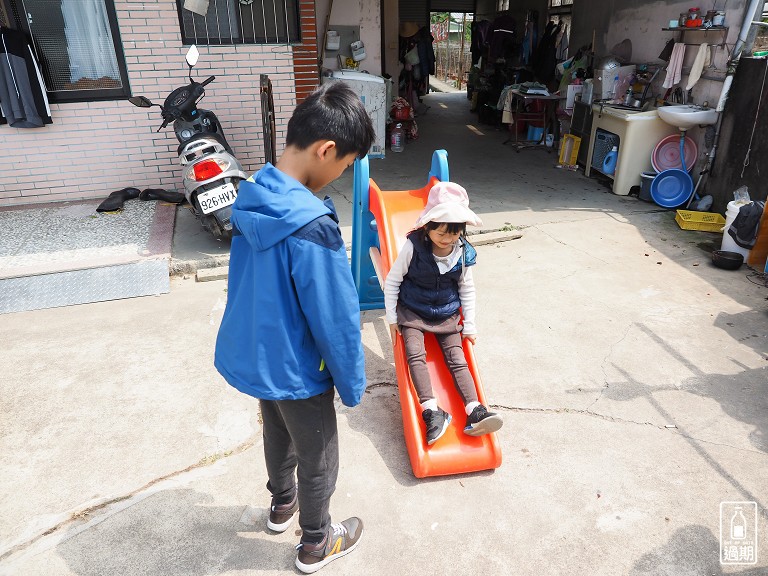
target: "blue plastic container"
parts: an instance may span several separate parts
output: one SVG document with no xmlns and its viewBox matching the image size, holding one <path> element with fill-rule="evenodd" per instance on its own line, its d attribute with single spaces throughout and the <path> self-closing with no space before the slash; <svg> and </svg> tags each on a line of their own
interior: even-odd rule
<svg viewBox="0 0 768 576">
<path fill-rule="evenodd" d="M 537 127 L 528 125 L 527 140 L 537 142 L 541 141 L 544 134 L 544 127 Z"/>
<path fill-rule="evenodd" d="M 614 146 L 611 151 L 607 153 L 603 161 L 602 168 L 602 172 L 607 175 L 613 175 L 615 172 L 618 156 L 618 151 L 616 146 Z"/>
</svg>

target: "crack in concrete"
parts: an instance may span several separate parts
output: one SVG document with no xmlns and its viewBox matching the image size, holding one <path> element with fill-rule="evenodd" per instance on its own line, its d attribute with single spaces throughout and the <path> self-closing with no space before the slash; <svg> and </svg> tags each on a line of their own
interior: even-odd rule
<svg viewBox="0 0 768 576">
<path fill-rule="evenodd" d="M 592 416 L 607 421 L 617 423 L 625 423 L 639 425 L 651 426 L 663 430 L 669 430 L 664 426 L 648 422 L 640 422 L 602 414 L 588 409 L 568 408 L 566 407 L 556 408 L 523 407 L 511 406 L 507 406 L 499 404 L 490 404 L 489 407 L 501 410 L 507 410 L 511 412 L 554 414 L 575 414 Z"/>
<path fill-rule="evenodd" d="M 181 470 L 178 470 L 152 480 L 139 488 L 122 495 L 108 499 L 91 506 L 86 507 L 71 513 L 68 518 L 57 523 L 25 541 L 12 546 L 0 554 L 0 562 L 18 553 L 22 552 L 39 541 L 58 532 L 76 522 L 86 520 L 95 513 L 136 496 L 159 483 L 176 478 L 194 470 L 208 467 L 221 460 L 242 453 L 258 443 L 253 438 L 232 449 L 204 457 L 200 461 Z"/>
<path fill-rule="evenodd" d="M 549 237 L 556 242 L 573 250 L 578 251 L 607 265 L 610 263 L 600 258 L 585 250 L 580 249 L 573 246 L 563 241 L 556 238 L 552 235 L 544 230 L 540 227 L 541 225 L 532 226 Z"/>
<path fill-rule="evenodd" d="M 604 377 L 604 385 L 595 400 L 587 406 L 587 409 L 591 408 L 602 398 L 604 393 L 609 387 L 608 377 L 605 366 L 609 358 L 612 356 L 615 345 L 616 346 L 626 339 L 634 323 L 629 323 L 623 336 L 618 340 L 610 345 L 609 350 L 601 363 L 601 367 Z"/>
</svg>

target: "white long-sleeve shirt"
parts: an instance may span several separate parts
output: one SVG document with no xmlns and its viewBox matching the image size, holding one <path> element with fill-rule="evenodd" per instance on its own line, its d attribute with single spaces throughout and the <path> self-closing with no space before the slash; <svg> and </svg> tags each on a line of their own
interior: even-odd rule
<svg viewBox="0 0 768 576">
<path fill-rule="evenodd" d="M 396 310 L 401 284 L 409 269 L 413 254 L 414 246 L 410 240 L 406 240 L 390 270 L 385 280 L 384 289 L 384 295 L 387 324 L 397 324 L 397 315 Z M 458 289 L 464 320 L 463 334 L 477 334 L 475 323 L 476 294 L 472 271 L 472 267 L 465 267 L 458 283 Z M 441 274 L 444 274 L 453 268 L 462 256 L 462 246 L 458 241 L 450 255 L 445 257 L 433 256 Z"/>
</svg>

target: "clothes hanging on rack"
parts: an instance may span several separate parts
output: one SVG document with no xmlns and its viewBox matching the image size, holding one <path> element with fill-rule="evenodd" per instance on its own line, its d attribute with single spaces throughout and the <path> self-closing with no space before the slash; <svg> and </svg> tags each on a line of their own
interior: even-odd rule
<svg viewBox="0 0 768 576">
<path fill-rule="evenodd" d="M 36 128 L 52 123 L 45 85 L 30 42 L 23 33 L 4 27 L 0 27 L 0 124 L 8 124 L 15 128 Z"/>
<path fill-rule="evenodd" d="M 562 23 L 555 24 L 552 20 L 547 25 L 547 26 L 533 57 L 532 64 L 534 72 L 538 81 L 545 84 L 549 83 L 555 76 L 555 67 L 557 63 L 556 56 L 556 42 L 557 36 L 562 29 Z"/>
<path fill-rule="evenodd" d="M 568 35 L 568 29 L 567 25 L 563 25 L 561 30 L 557 36 L 556 41 L 556 58 L 558 62 L 566 61 L 568 57 L 569 40 Z"/>
<path fill-rule="evenodd" d="M 524 65 L 530 64 L 534 53 L 538 44 L 538 26 L 537 28 L 538 15 L 538 11 L 529 11 L 526 18 L 524 37 L 522 41 L 522 61 Z"/>
<path fill-rule="evenodd" d="M 472 23 L 471 29 L 472 31 L 472 35 L 470 51 L 473 65 L 477 64 L 484 53 L 487 44 L 491 29 L 491 22 L 487 20 L 482 20 Z"/>
<path fill-rule="evenodd" d="M 399 77 L 399 94 L 407 99 L 415 110 L 422 96 L 428 94 L 429 84 L 428 76 L 435 74 L 435 55 L 433 45 L 434 39 L 428 27 L 419 28 L 417 33 L 409 37 L 400 37 L 399 59 L 405 65 Z M 419 61 L 411 64 L 412 58 L 406 58 L 406 54 L 415 50 Z"/>
<path fill-rule="evenodd" d="M 513 52 L 516 35 L 516 22 L 515 18 L 508 14 L 500 13 L 494 21 L 491 26 L 490 36 L 488 40 L 489 44 L 489 59 L 491 63 L 495 62 L 499 58 L 510 60 Z"/>
</svg>

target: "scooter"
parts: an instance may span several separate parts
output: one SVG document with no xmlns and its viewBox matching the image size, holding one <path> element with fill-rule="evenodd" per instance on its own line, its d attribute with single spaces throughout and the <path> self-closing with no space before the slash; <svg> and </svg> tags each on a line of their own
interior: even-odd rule
<svg viewBox="0 0 768 576">
<path fill-rule="evenodd" d="M 172 122 L 175 135 L 180 144 L 177 151 L 183 170 L 183 181 L 186 198 L 205 229 L 218 239 L 228 239 L 232 236 L 231 207 L 236 198 L 239 182 L 248 177 L 226 140 L 219 120 L 212 111 L 196 107 L 206 92 L 204 87 L 214 80 L 214 75 L 199 83 L 192 79 L 191 72 L 200 55 L 194 44 L 185 55 L 189 70 L 189 84 L 175 89 L 167 96 L 162 106 L 153 103 L 144 96 L 130 97 L 129 101 L 135 106 L 145 108 L 153 106 L 160 106 L 163 122 L 157 133 Z"/>
</svg>

